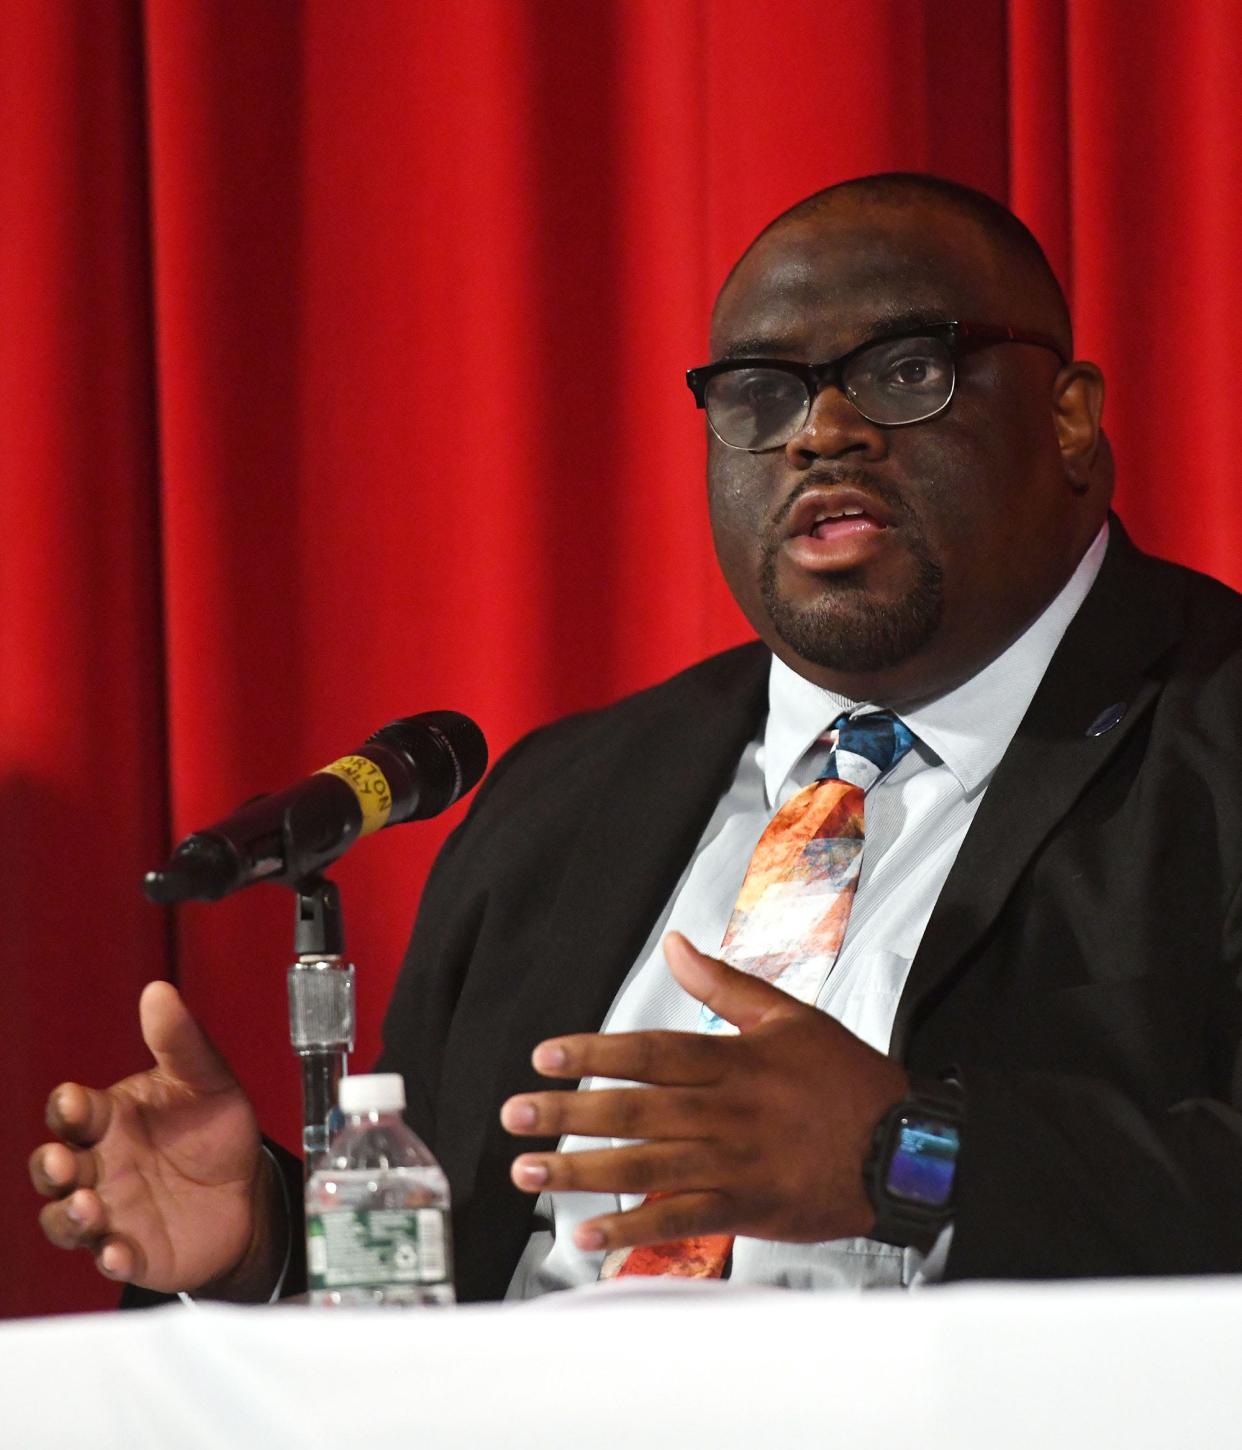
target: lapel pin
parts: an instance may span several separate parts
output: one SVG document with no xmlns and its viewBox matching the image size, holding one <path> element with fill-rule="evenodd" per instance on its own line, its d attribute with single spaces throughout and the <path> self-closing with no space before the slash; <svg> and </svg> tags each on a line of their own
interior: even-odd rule
<svg viewBox="0 0 1242 1450">
<path fill-rule="evenodd" d="M 1123 719 L 1128 705 L 1124 702 L 1116 702 L 1105 709 L 1098 715 L 1085 732 L 1087 737 L 1092 738 L 1100 736 L 1112 729 Z"/>
</svg>

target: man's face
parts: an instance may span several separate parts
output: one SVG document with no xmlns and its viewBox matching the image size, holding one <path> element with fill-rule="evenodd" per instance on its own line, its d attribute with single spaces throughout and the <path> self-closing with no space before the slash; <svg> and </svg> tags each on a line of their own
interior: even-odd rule
<svg viewBox="0 0 1242 1450">
<path fill-rule="evenodd" d="M 835 386 L 821 391 L 802 430 L 785 446 L 754 454 L 728 448 L 709 433 L 709 497 L 717 553 L 731 590 L 759 635 L 796 671 L 850 696 L 899 704 L 942 692 L 965 679 L 1006 647 L 1062 586 L 1105 515 L 1106 499 L 1067 474 L 1054 409 L 1059 362 L 1051 351 L 1006 342 L 959 358 L 956 392 L 946 411 L 923 423 L 890 428 L 867 422 Z M 901 207 L 842 201 L 818 217 L 785 224 L 757 244 L 724 288 L 713 319 L 712 358 L 741 353 L 821 363 L 855 347 L 889 322 L 974 321 L 1048 332 L 1048 311 L 972 222 L 933 202 Z"/>
</svg>

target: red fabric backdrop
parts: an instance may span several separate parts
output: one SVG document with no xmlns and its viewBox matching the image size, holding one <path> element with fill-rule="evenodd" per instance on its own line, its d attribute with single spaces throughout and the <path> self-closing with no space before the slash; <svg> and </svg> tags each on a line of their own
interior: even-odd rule
<svg viewBox="0 0 1242 1450">
<path fill-rule="evenodd" d="M 781 0 L 281 0 L 222 6 L 214 0 L 8 0 L 0 15 L 0 803 L 5 943 L 0 993 L 12 1117 L 0 1170 L 0 1313 L 44 1312 L 113 1302 L 115 1288 L 41 1242 L 23 1168 L 49 1087 L 66 1075 L 103 1083 L 144 1063 L 134 1006 L 144 980 L 172 974 L 251 1089 L 272 1132 L 295 1142 L 298 1104 L 283 1005 L 291 903 L 273 888 L 166 918 L 139 897 L 138 878 L 179 834 L 334 757 L 391 716 L 441 706 L 475 714 L 498 752 L 533 724 L 642 685 L 746 633 L 714 572 L 703 507 L 701 426 L 679 373 L 703 358 L 710 297 L 740 248 L 775 212 L 816 187 L 867 169 L 930 168 L 1007 198 L 1043 239 L 1076 301 L 1081 351 L 1105 365 L 1122 513 L 1142 544 L 1242 584 L 1235 468 L 1242 414 L 1229 384 L 1242 311 L 1242 272 L 1234 263 L 1242 99 L 1228 67 L 1242 36 L 1242 10 L 1207 0 Z M 361 986 L 360 1061 L 369 1059 L 425 871 L 451 819 L 370 841 L 337 868 Z"/>
</svg>

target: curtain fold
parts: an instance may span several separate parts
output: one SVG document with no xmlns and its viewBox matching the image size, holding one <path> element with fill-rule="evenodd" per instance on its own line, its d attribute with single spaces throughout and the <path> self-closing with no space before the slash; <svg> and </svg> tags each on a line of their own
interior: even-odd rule
<svg viewBox="0 0 1242 1450">
<path fill-rule="evenodd" d="M 295 1143 L 299 1103 L 283 1008 L 293 900 L 273 887 L 167 918 L 140 898 L 138 879 L 180 835 L 346 751 L 388 718 L 429 708 L 461 708 L 480 720 L 496 753 L 533 725 L 644 685 L 748 633 L 714 569 L 704 501 L 702 428 L 681 374 L 707 357 L 707 313 L 722 276 L 759 227 L 810 190 L 865 170 L 932 169 L 1011 202 L 1042 240 L 1075 302 L 1080 352 L 1106 366 L 1121 515 L 1143 545 L 1242 585 L 1241 507 L 1232 475 L 1241 414 L 1224 383 L 1242 297 L 1235 263 L 1240 105 L 1228 60 L 1242 37 L 1242 11 L 1205 0 L 788 0 L 778 8 L 741 0 L 354 0 L 250 0 L 225 12 L 214 0 L 121 0 L 99 7 L 11 0 L 0 23 L 0 437 L 0 784 L 8 958 L 0 990 L 17 1100 L 0 1229 L 23 1267 L 0 1286 L 0 1313 L 43 1312 L 112 1302 L 114 1289 L 41 1241 L 23 1171 L 48 1088 L 66 1076 L 102 1083 L 145 1065 L 134 1012 L 142 981 L 172 974 L 251 1091 L 271 1132 Z M 460 810 L 362 846 L 337 867 L 360 991 L 360 1063 L 369 1060 L 426 869 Z"/>
<path fill-rule="evenodd" d="M 61 1078 L 110 1081 L 143 1058 L 133 1005 L 142 982 L 168 970 L 167 924 L 147 909 L 135 889 L 138 866 L 166 845 L 168 785 L 141 13 L 135 4 L 107 8 L 33 5 L 9 9 L 0 25 L 0 190 L 6 201 L 0 228 L 0 917 L 6 934 L 0 980 L 0 1017 L 11 1118 L 0 1160 L 0 1235 L 6 1244 L 0 1312 L 37 1312 L 114 1298 L 111 1288 L 60 1264 L 38 1234 L 24 1160 L 41 1136 L 42 1099 Z"/>
</svg>

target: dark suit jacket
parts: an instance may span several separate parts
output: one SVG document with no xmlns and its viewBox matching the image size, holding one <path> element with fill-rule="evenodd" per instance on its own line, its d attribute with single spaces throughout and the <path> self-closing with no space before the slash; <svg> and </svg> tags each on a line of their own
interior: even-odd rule
<svg viewBox="0 0 1242 1450">
<path fill-rule="evenodd" d="M 1100 577 L 1066 634 L 986 794 L 928 924 L 899 1007 L 891 1051 L 918 1072 L 958 1069 L 969 1099 L 948 1278 L 1081 1276 L 1231 1271 L 1242 1265 L 1242 597 L 1208 579 L 1137 553 L 1116 522 Z M 507 1170 L 517 1148 L 553 1148 L 553 1140 L 511 1140 L 498 1123 L 498 1106 L 511 1093 L 549 1086 L 528 1065 L 533 1044 L 552 1034 L 596 1030 L 681 873 L 765 710 L 769 654 L 757 643 L 718 656 L 608 709 L 563 720 L 522 740 L 494 768 L 433 869 L 386 1021 L 380 1068 L 404 1074 L 411 1122 L 439 1155 L 452 1181 L 459 1297 L 501 1297 L 528 1236 L 534 1199 L 511 1187 Z M 300 1223 L 287 1293 L 303 1288 Z M 293 1201 L 302 1196 L 299 1160 L 283 1155 Z M 129 1304 L 162 1298 L 131 1288 Z"/>
<path fill-rule="evenodd" d="M 1193 1272 L 1242 1269 L 1242 1015 L 1239 880 L 1242 876 L 1242 599 L 1215 582 L 1137 553 L 1116 523 L 1100 577 L 1070 628 L 989 788 L 930 920 L 899 1007 L 892 1052 L 920 1072 L 957 1068 L 967 1088 L 968 1110 L 948 1277 L 1028 1277 Z M 567 719 L 526 737 L 497 764 L 434 868 L 386 1021 L 381 1067 L 405 1075 L 411 1121 L 442 1159 L 454 1191 L 459 1296 L 474 1299 L 502 1296 L 529 1232 L 533 1198 L 511 1187 L 507 1169 L 518 1146 L 498 1125 L 498 1107 L 510 1093 L 547 1086 L 528 1065 L 532 1045 L 548 1035 L 597 1029 L 766 710 L 767 651 L 756 643 L 718 656 L 608 709 Z"/>
</svg>

